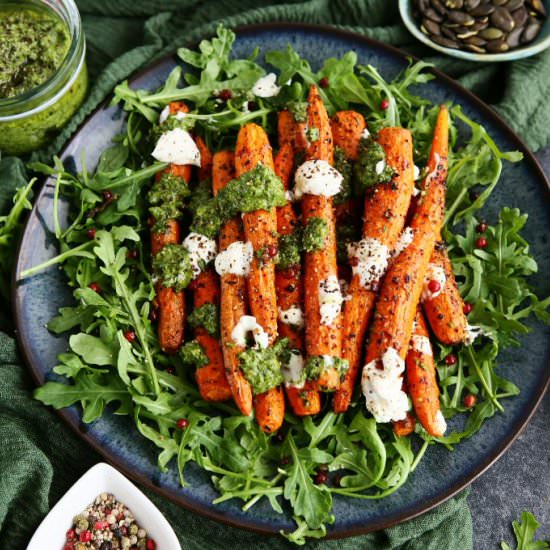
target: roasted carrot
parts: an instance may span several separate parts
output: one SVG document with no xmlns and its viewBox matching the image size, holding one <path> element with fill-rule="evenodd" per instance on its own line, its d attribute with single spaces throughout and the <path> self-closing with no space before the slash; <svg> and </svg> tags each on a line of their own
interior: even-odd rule
<svg viewBox="0 0 550 550">
<path fill-rule="evenodd" d="M 337 279 L 336 234 L 332 198 L 321 195 L 304 194 L 301 201 L 303 225 L 305 226 L 310 218 L 318 217 L 325 221 L 328 230 L 322 250 L 305 253 L 305 287 L 306 351 L 309 358 L 318 356 L 341 357 L 342 341 L 341 328 L 342 316 L 339 312 L 330 325 L 323 324 L 321 317 L 320 289 L 326 281 Z M 309 142 L 306 151 L 306 160 L 321 160 L 333 165 L 333 141 L 328 114 L 316 87 L 311 85 L 308 101 L 308 127 L 318 129 L 318 140 Z M 340 380 L 338 372 L 334 367 L 325 366 L 317 382 L 319 389 L 323 391 L 333 391 L 339 388 Z"/>
<path fill-rule="evenodd" d="M 156 285 L 156 303 L 158 307 L 158 320 L 157 331 L 160 345 L 162 350 L 168 353 L 176 353 L 183 342 L 185 319 L 185 300 L 184 291 L 176 292 L 172 288 L 166 287 L 159 281 Z M 151 232 L 151 252 L 154 257 L 167 244 L 178 244 L 180 240 L 180 228 L 177 220 L 168 220 L 164 232 Z M 172 174 L 182 178 L 188 183 L 191 177 L 191 166 L 171 164 L 164 172 Z M 188 108 L 184 103 L 174 102 L 169 105 L 171 115 L 180 112 L 188 112 Z M 162 177 L 160 172 L 156 177 L 157 181 Z"/>
<path fill-rule="evenodd" d="M 463 310 L 464 304 L 459 292 L 454 275 L 451 262 L 444 244 L 440 239 L 434 250 L 430 263 L 434 270 L 440 270 L 445 276 L 440 293 L 432 297 L 428 287 L 426 292 L 427 296 L 423 301 L 423 309 L 433 333 L 440 342 L 447 345 L 455 345 L 465 340 L 467 328 L 467 320 Z M 424 284 L 429 286 L 429 279 Z"/>
<path fill-rule="evenodd" d="M 409 350 L 406 357 L 406 378 L 409 392 L 417 418 L 430 435 L 440 438 L 444 433 L 446 428 L 444 419 L 440 409 L 439 390 L 437 382 L 435 365 L 433 353 L 425 320 L 420 308 L 418 308 Z"/>
<path fill-rule="evenodd" d="M 375 239 L 389 250 L 393 250 L 403 228 L 414 184 L 412 136 L 409 131 L 401 128 L 383 128 L 379 134 L 378 141 L 385 151 L 387 164 L 397 171 L 391 182 L 382 183 L 366 193 L 364 203 L 364 211 L 362 235 L 363 239 Z M 346 411 L 350 404 L 360 366 L 362 349 L 366 333 L 376 302 L 378 281 L 373 281 L 369 288 L 363 286 L 360 276 L 356 273 L 352 278 L 348 292 L 349 299 L 344 303 L 343 322 L 343 342 L 342 357 L 349 361 L 349 368 L 339 389 L 334 396 L 333 405 L 334 411 L 340 413 Z"/>
<path fill-rule="evenodd" d="M 349 111 L 340 111 L 335 114 L 331 121 L 331 128 L 334 142 L 334 146 L 340 148 L 348 161 L 353 162 L 357 160 L 359 153 L 359 146 L 362 135 L 366 128 L 366 124 L 363 116 L 359 112 Z M 334 206 L 336 219 L 337 223 L 358 224 L 359 200 L 352 198 L 344 202 Z"/>
<path fill-rule="evenodd" d="M 295 152 L 301 152 L 305 150 L 307 146 L 306 129 L 306 122 L 297 122 L 290 111 L 285 110 L 278 113 L 278 142 L 280 147 L 286 144 L 290 144 Z"/>
<path fill-rule="evenodd" d="M 221 346 L 219 338 L 215 335 L 210 334 L 204 327 L 196 327 L 194 333 L 197 341 L 203 349 L 208 360 L 208 364 L 196 370 L 195 377 L 202 398 L 207 401 L 226 401 L 232 398 L 232 393 L 226 377 Z M 194 308 L 199 308 L 206 304 L 213 304 L 219 307 L 220 297 L 219 280 L 217 275 L 211 268 L 200 273 L 193 283 Z"/>
<path fill-rule="evenodd" d="M 358 157 L 360 140 L 363 133 L 366 128 L 366 124 L 364 118 L 360 113 L 353 111 L 338 111 L 331 120 L 331 129 L 334 142 L 334 145 L 342 149 L 347 159 L 351 161 L 356 161 Z"/>
<path fill-rule="evenodd" d="M 196 135 L 195 140 L 196 144 L 200 152 L 201 164 L 198 175 L 199 177 L 199 181 L 203 181 L 211 176 L 212 168 L 212 154 L 202 137 Z"/>
<path fill-rule="evenodd" d="M 246 281 L 245 277 L 229 273 L 221 276 L 221 292 L 220 325 L 222 351 L 226 375 L 234 400 L 241 413 L 248 416 L 252 411 L 252 390 L 241 369 L 238 355 L 245 349 L 235 344 L 232 338 L 233 329 L 241 317 L 246 314 Z M 228 182 L 234 178 L 234 156 L 232 152 L 222 151 L 214 154 L 213 159 L 212 181 L 214 194 L 218 193 Z M 223 251 L 234 242 L 243 240 L 243 234 L 241 222 L 237 217 L 226 222 L 221 228 L 219 238 L 219 250 Z"/>
<path fill-rule="evenodd" d="M 429 173 L 423 181 L 423 196 L 418 205 L 411 222 L 413 237 L 411 244 L 404 249 L 390 266 L 382 284 L 371 329 L 371 336 L 367 347 L 366 362 L 377 361 L 392 347 L 404 361 L 406 356 L 426 271 L 438 236 L 444 216 L 448 145 L 448 114 L 445 106 L 441 106 L 438 116 L 428 163 Z"/>
<path fill-rule="evenodd" d="M 268 210 L 258 210 L 243 214 L 243 224 L 246 239 L 252 244 L 254 255 L 247 280 L 250 311 L 268 336 L 269 345 L 273 344 L 277 337 L 277 302 L 275 290 L 275 269 L 274 260 L 277 250 L 277 220 L 275 208 Z M 253 169 L 260 163 L 269 168 L 274 169 L 272 150 L 266 133 L 259 125 L 248 124 L 240 129 L 237 139 L 235 158 L 236 175 L 239 176 Z M 265 433 L 272 433 L 279 429 L 284 419 L 284 397 L 281 388 L 273 388 L 265 392 L 254 396 L 254 406 L 257 422 Z M 262 250 L 267 252 L 262 258 L 258 257 Z"/>
<path fill-rule="evenodd" d="M 301 272 L 301 264 L 298 263 L 283 270 L 277 270 L 275 274 L 276 292 L 279 312 L 295 308 L 303 309 L 303 282 Z M 308 380 L 301 388 L 290 386 L 285 387 L 287 397 L 294 412 L 297 416 L 303 416 L 316 414 L 320 411 L 321 405 L 320 395 L 313 382 Z M 281 179 L 286 191 L 292 176 L 294 161 L 294 152 L 290 142 L 286 142 L 280 148 L 274 160 L 275 172 Z M 277 209 L 277 232 L 282 236 L 291 234 L 300 224 L 291 202 Z M 299 327 L 283 322 L 279 318 L 278 331 L 280 336 L 288 338 L 292 349 L 296 349 L 303 353 L 304 349 L 303 327 Z"/>
<path fill-rule="evenodd" d="M 399 437 L 405 437 L 413 433 L 416 425 L 416 422 L 414 417 L 409 411 L 405 419 L 393 422 L 393 430 L 395 434 Z"/>
</svg>

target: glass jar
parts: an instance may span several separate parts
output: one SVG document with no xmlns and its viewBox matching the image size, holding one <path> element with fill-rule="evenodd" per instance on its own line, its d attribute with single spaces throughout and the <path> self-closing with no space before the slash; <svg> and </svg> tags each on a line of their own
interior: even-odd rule
<svg viewBox="0 0 550 550">
<path fill-rule="evenodd" d="M 48 144 L 68 121 L 82 103 L 86 94 L 88 83 L 88 77 L 85 59 L 85 40 L 79 13 L 74 0 L 25 0 L 15 3 L 0 1 L 0 7 L 15 9 L 21 8 L 26 9 L 38 8 L 53 11 L 67 27 L 70 37 L 70 45 L 66 55 L 54 74 L 37 86 L 13 97 L 0 98 L 0 152 L 6 154 L 20 154 L 40 148 Z"/>
</svg>

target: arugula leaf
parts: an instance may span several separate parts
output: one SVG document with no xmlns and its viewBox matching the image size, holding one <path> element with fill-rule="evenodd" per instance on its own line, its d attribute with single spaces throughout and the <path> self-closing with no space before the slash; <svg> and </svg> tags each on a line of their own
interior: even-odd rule
<svg viewBox="0 0 550 550">
<path fill-rule="evenodd" d="M 121 407 L 130 408 L 131 398 L 124 383 L 117 378 L 111 378 L 101 373 L 92 373 L 83 372 L 76 377 L 74 385 L 68 385 L 56 382 L 48 382 L 43 386 L 35 390 L 34 397 L 46 404 L 58 409 L 68 407 L 77 403 L 81 404 L 83 411 L 83 422 L 88 423 L 92 422 L 101 416 L 104 412 L 106 405 L 114 401 L 118 401 Z"/>
<path fill-rule="evenodd" d="M 330 514 L 332 506 L 332 499 L 330 493 L 324 485 L 314 485 L 311 476 L 311 464 L 322 463 L 310 449 L 298 449 L 291 434 L 288 434 L 287 440 L 291 456 L 292 463 L 288 469 L 288 476 L 284 485 L 284 497 L 290 501 L 296 516 L 303 517 L 308 527 L 312 529 L 319 529 L 326 523 L 331 523 L 335 520 Z"/>
<path fill-rule="evenodd" d="M 535 541 L 534 538 L 536 530 L 541 526 L 531 512 L 523 511 L 519 521 L 513 521 L 512 524 L 517 544 L 516 550 L 541 550 L 550 549 L 550 540 L 544 541 Z M 503 541 L 501 545 L 502 550 L 511 550 L 513 548 Z"/>
</svg>

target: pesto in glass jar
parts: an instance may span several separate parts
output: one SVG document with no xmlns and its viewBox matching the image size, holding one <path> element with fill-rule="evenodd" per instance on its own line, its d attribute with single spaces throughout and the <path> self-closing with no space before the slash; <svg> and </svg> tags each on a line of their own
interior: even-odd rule
<svg viewBox="0 0 550 550">
<path fill-rule="evenodd" d="M 66 0 L 55 4 L 55 9 L 47 2 L 29 1 L 18 2 L 0 2 L 0 152 L 11 154 L 24 153 L 47 145 L 72 116 L 84 99 L 88 83 L 87 71 L 84 59 L 85 47 L 79 14 L 73 0 Z"/>
</svg>

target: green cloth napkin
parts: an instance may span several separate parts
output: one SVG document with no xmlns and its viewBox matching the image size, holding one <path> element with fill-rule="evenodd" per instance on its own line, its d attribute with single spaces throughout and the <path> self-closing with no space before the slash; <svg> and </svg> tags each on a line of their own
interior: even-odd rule
<svg viewBox="0 0 550 550">
<path fill-rule="evenodd" d="M 333 24 L 392 44 L 432 62 L 491 103 L 535 150 L 550 144 L 550 112 L 545 107 L 545 95 L 550 86 L 550 51 L 513 64 L 473 64 L 449 58 L 436 57 L 412 38 L 400 23 L 396 0 L 323 0 L 276 2 L 258 0 L 79 0 L 78 4 L 83 17 L 88 47 L 88 64 L 93 84 L 86 102 L 64 131 L 48 150 L 36 155 L 45 159 L 58 150 L 81 122 L 110 92 L 115 84 L 170 49 L 197 41 L 201 36 L 212 34 L 219 20 L 230 26 L 261 22 L 282 21 Z M 0 550 L 16 550 L 25 546 L 34 530 L 50 508 L 80 475 L 100 459 L 65 426 L 53 412 L 32 399 L 31 393 L 33 385 L 22 364 L 13 339 L 0 332 Z M 472 524 L 465 492 L 421 517 L 384 531 L 343 541 L 310 542 L 308 548 L 354 548 L 414 550 L 468 550 L 472 548 Z M 285 540 L 274 537 L 262 537 L 216 523 L 179 508 L 154 495 L 149 494 L 175 528 L 184 550 L 216 550 L 232 545 L 244 549 L 273 549 L 292 547 Z M 15 159 L 4 159 L 0 164 L 0 215 L 6 213 L 21 173 L 21 165 Z M 7 302 L 0 312 L 0 326 L 10 332 L 9 307 Z"/>
</svg>

